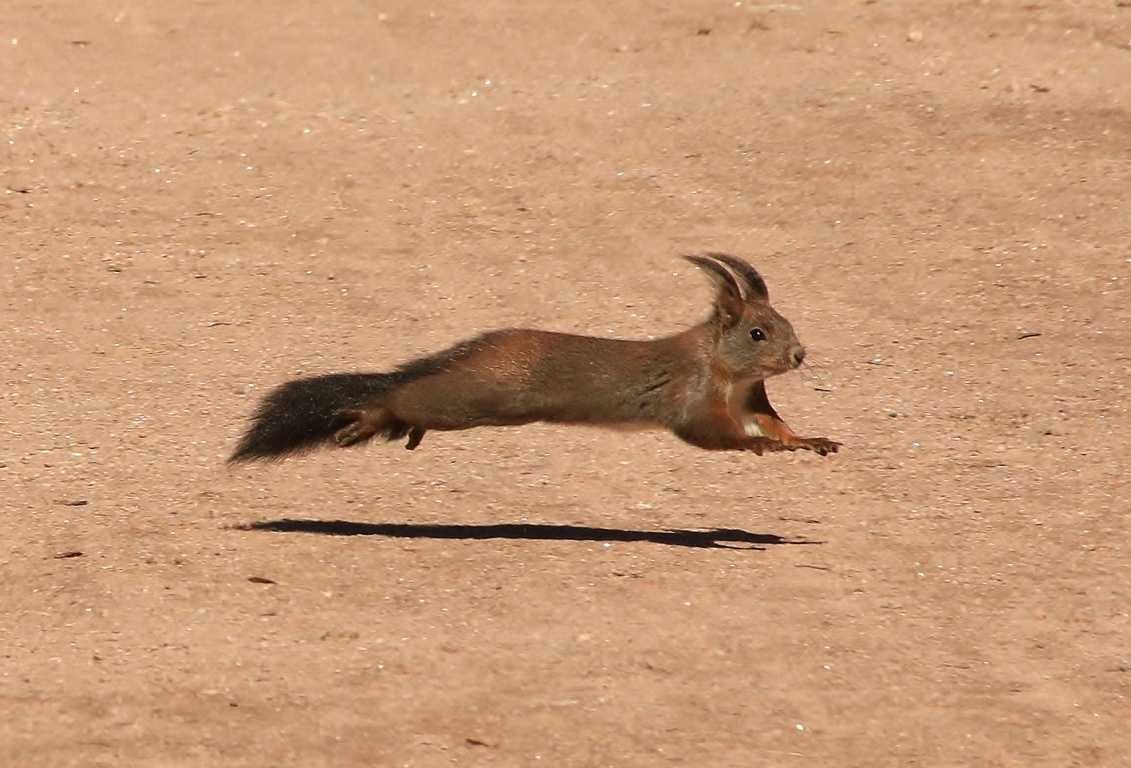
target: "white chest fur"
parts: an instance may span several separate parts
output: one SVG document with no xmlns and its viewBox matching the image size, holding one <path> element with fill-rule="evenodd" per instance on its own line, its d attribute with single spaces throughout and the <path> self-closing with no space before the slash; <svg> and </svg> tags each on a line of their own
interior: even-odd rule
<svg viewBox="0 0 1131 768">
<path fill-rule="evenodd" d="M 742 420 L 742 425 L 745 432 L 748 436 L 759 436 L 763 437 L 766 436 L 755 419 Z"/>
<path fill-rule="evenodd" d="M 731 414 L 741 425 L 746 435 L 754 437 L 765 437 L 765 434 L 752 414 L 746 411 L 745 404 L 751 387 L 760 380 L 739 381 L 728 386 L 726 396 Z"/>
</svg>

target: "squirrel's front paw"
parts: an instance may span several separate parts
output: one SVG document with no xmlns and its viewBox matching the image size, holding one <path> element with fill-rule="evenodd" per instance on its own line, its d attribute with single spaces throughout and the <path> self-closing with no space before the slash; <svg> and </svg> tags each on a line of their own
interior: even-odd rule
<svg viewBox="0 0 1131 768">
<path fill-rule="evenodd" d="M 839 448 L 843 444 L 826 438 L 800 438 L 797 447 L 803 449 L 810 450 L 824 456 L 830 453 L 837 453 Z"/>
<path fill-rule="evenodd" d="M 759 436 L 748 438 L 745 443 L 745 449 L 754 452 L 758 457 L 766 453 L 797 450 L 796 448 L 776 440 Z"/>
</svg>

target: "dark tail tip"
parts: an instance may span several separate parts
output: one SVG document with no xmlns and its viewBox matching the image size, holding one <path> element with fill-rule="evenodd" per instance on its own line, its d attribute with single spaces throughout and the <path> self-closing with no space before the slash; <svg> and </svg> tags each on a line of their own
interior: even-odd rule
<svg viewBox="0 0 1131 768">
<path fill-rule="evenodd" d="M 256 460 L 278 460 L 294 454 L 310 450 L 331 439 L 337 431 L 351 420 L 340 412 L 349 409 L 360 409 L 370 400 L 391 388 L 394 379 L 386 374 L 331 374 L 287 382 L 266 395 L 251 417 L 251 425 L 228 460 L 232 464 Z"/>
</svg>

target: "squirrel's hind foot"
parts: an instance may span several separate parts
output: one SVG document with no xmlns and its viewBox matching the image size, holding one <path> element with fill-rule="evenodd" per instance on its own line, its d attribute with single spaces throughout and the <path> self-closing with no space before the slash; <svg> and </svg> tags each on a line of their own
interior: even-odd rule
<svg viewBox="0 0 1131 768">
<path fill-rule="evenodd" d="M 340 422 L 346 422 L 333 435 L 334 442 L 342 448 L 365 442 L 379 434 L 389 441 L 398 440 L 408 435 L 407 450 L 414 450 L 420 443 L 427 430 L 410 424 L 393 416 L 383 409 L 379 409 L 376 413 L 364 410 L 341 410 L 336 415 Z"/>
<path fill-rule="evenodd" d="M 338 420 L 348 422 L 333 433 L 333 440 L 339 447 L 346 447 L 369 440 L 382 429 L 383 425 L 380 420 L 373 419 L 365 410 L 341 410 L 336 415 Z"/>
</svg>

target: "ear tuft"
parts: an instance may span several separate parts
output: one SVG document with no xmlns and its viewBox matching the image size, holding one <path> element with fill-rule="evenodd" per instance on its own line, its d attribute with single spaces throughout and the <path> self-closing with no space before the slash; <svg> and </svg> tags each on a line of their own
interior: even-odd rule
<svg viewBox="0 0 1131 768">
<path fill-rule="evenodd" d="M 704 271 L 716 286 L 718 290 L 715 302 L 715 308 L 716 316 L 724 327 L 731 327 L 741 319 L 746 304 L 740 287 L 733 274 L 716 260 L 702 256 L 685 254 L 684 258 Z"/>
<path fill-rule="evenodd" d="M 768 289 L 763 279 L 754 267 L 744 260 L 724 253 L 713 252 L 705 255 L 709 258 L 726 265 L 739 279 L 745 288 L 744 295 L 745 300 L 769 302 Z"/>
</svg>

